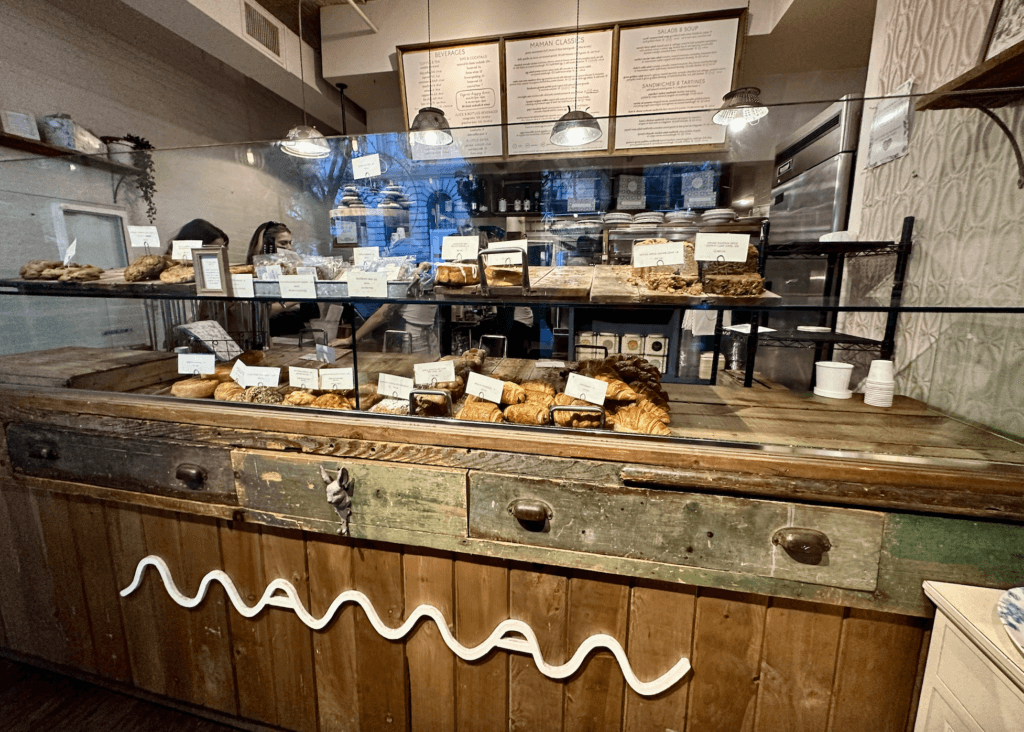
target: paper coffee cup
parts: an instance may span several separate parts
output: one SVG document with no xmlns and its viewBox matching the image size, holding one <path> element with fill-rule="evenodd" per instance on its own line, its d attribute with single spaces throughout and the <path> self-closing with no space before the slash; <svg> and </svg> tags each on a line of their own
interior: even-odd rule
<svg viewBox="0 0 1024 732">
<path fill-rule="evenodd" d="M 892 382 L 894 379 L 894 373 L 893 362 L 890 360 L 873 360 L 870 365 L 870 369 L 867 378 L 868 380 L 878 382 Z"/>
<path fill-rule="evenodd" d="M 852 364 L 830 361 L 820 361 L 815 364 L 816 372 L 816 385 L 829 392 L 844 392 L 848 390 L 853 368 Z"/>
</svg>

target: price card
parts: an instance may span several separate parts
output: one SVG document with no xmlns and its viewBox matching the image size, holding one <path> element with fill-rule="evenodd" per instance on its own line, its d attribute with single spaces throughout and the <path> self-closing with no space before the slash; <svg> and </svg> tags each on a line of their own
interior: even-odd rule
<svg viewBox="0 0 1024 732">
<path fill-rule="evenodd" d="M 282 275 L 281 267 L 278 263 L 259 268 L 259 279 L 262 281 L 278 281 Z"/>
<path fill-rule="evenodd" d="M 500 405 L 504 385 L 503 381 L 480 375 L 472 371 L 469 375 L 466 387 L 466 393 L 473 395 Z"/>
<path fill-rule="evenodd" d="M 600 406 L 604 404 L 608 385 L 607 382 L 573 373 L 568 376 L 565 394 Z"/>
<path fill-rule="evenodd" d="M 438 383 L 451 382 L 455 381 L 456 376 L 453 361 L 440 361 L 438 362 L 414 364 L 414 373 L 416 385 L 434 385 Z"/>
<path fill-rule="evenodd" d="M 379 154 L 366 155 L 352 160 L 353 176 L 355 180 L 371 177 L 375 177 L 381 175 L 381 167 Z"/>
<path fill-rule="evenodd" d="M 319 370 L 315 369 L 296 367 L 289 367 L 289 385 L 295 387 L 313 390 L 320 390 Z"/>
<path fill-rule="evenodd" d="M 353 249 L 353 260 L 355 265 L 358 266 L 364 262 L 379 258 L 379 247 L 357 247 Z"/>
<path fill-rule="evenodd" d="M 66 268 L 71 262 L 76 253 L 77 247 L 77 239 L 74 239 L 68 247 L 65 252 L 63 259 L 63 264 Z"/>
<path fill-rule="evenodd" d="M 634 267 L 651 267 L 655 266 L 685 264 L 685 242 L 669 242 L 664 244 L 656 244 L 633 247 L 632 261 Z"/>
<path fill-rule="evenodd" d="M 215 358 L 214 354 L 196 354 L 188 353 L 186 354 L 178 354 L 178 373 L 194 375 L 197 374 L 210 374 L 215 372 Z"/>
<path fill-rule="evenodd" d="M 323 390 L 350 390 L 354 388 L 354 378 L 352 368 L 335 368 L 331 369 L 323 369 L 319 370 L 320 380 L 320 388 Z"/>
<path fill-rule="evenodd" d="M 233 380 L 240 385 L 243 385 L 245 380 L 246 365 L 240 360 L 237 360 L 233 366 L 230 375 Z"/>
<path fill-rule="evenodd" d="M 279 278 L 280 290 L 281 297 L 284 299 L 316 299 L 317 295 L 315 281 L 314 277 L 307 274 L 285 275 L 281 274 Z"/>
<path fill-rule="evenodd" d="M 235 298 L 251 298 L 255 297 L 254 284 L 253 276 L 248 274 L 230 274 L 232 285 L 232 292 Z"/>
<path fill-rule="evenodd" d="M 544 360 L 538 360 L 535 365 L 539 368 L 563 368 L 567 365 L 562 361 Z"/>
<path fill-rule="evenodd" d="M 480 239 L 479 236 L 445 236 L 442 241 L 442 259 L 449 261 L 475 260 L 478 256 Z"/>
<path fill-rule="evenodd" d="M 334 364 L 337 359 L 336 349 L 327 345 L 318 343 L 316 346 L 316 360 L 325 363 Z"/>
<path fill-rule="evenodd" d="M 409 399 L 409 391 L 415 388 L 414 379 L 402 377 L 384 373 L 380 373 L 378 383 L 378 393 L 387 398 Z"/>
<path fill-rule="evenodd" d="M 157 230 L 156 226 L 127 226 L 128 230 L 131 248 L 144 248 L 150 250 L 160 250 L 162 247 Z"/>
<path fill-rule="evenodd" d="M 521 265 L 523 255 L 519 253 L 496 254 L 492 256 L 487 256 L 487 251 L 485 248 L 485 262 L 489 265 Z M 523 239 L 496 243 L 493 248 L 497 249 L 500 248 L 505 249 L 512 248 L 521 249 L 524 254 L 528 249 L 528 240 Z"/>
<path fill-rule="evenodd" d="M 174 240 L 172 243 L 172 253 L 171 258 L 175 260 L 184 261 L 192 261 L 192 250 L 202 248 L 203 244 L 202 240 Z"/>
<path fill-rule="evenodd" d="M 317 277 L 317 270 L 315 266 L 297 266 L 296 269 L 296 275 L 302 275 L 314 277 L 314 281 Z"/>
<path fill-rule="evenodd" d="M 258 386 L 277 387 L 279 383 L 281 369 L 277 367 L 266 367 L 246 366 L 244 372 L 243 381 L 238 383 L 245 387 Z"/>
<path fill-rule="evenodd" d="M 743 234 L 727 234 L 697 233 L 695 247 L 695 260 L 703 261 L 746 262 L 750 236 Z"/>
<path fill-rule="evenodd" d="M 587 212 L 594 211 L 596 206 L 596 199 L 592 198 L 569 198 L 567 202 L 567 208 L 568 212 Z"/>
<path fill-rule="evenodd" d="M 371 272 L 351 271 L 348 277 L 348 293 L 350 297 L 363 297 L 380 299 L 387 298 L 388 294 L 386 273 L 380 272 Z"/>
</svg>

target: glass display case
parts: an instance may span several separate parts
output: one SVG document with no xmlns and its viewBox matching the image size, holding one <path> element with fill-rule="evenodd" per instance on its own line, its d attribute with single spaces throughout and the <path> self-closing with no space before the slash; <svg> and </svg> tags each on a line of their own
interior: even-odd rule
<svg viewBox="0 0 1024 732">
<path fill-rule="evenodd" d="M 804 237 L 788 223 L 776 236 L 771 225 L 783 197 L 775 189 L 787 138 L 836 104 L 824 102 L 773 106 L 757 126 L 727 132 L 725 144 L 646 155 L 590 153 L 465 160 L 454 147 L 425 160 L 402 133 L 330 138 L 330 156 L 312 161 L 287 156 L 276 141 L 155 151 L 157 236 L 136 227 L 148 224 L 132 171 L 83 154 L 0 161 L 0 307 L 3 313 L 0 383 L 130 393 L 153 404 L 200 399 L 212 409 L 299 410 L 314 420 L 329 414 L 368 421 L 402 418 L 500 431 L 511 428 L 558 436 L 568 429 L 651 444 L 676 442 L 879 461 L 951 461 L 981 470 L 1024 464 L 1024 393 L 1020 371 L 1024 349 L 1024 281 L 1012 222 L 1021 192 L 992 179 L 1012 175 L 1013 159 L 995 146 L 956 152 L 911 149 L 907 157 L 874 169 L 848 168 L 856 206 L 828 231 L 850 229 L 849 235 Z M 227 270 L 171 258 L 175 232 L 194 219 L 205 219 L 227 233 Z M 263 222 L 283 222 L 292 246 L 278 248 L 249 238 Z M 864 393 L 889 382 L 895 394 L 889 407 L 866 404 Z M 821 361 L 846 363 L 837 382 L 820 383 Z M 787 182 L 786 209 L 798 208 L 802 192 Z M 927 111 L 927 118 L 973 114 L 970 110 Z M 154 257 L 150 267 L 125 275 L 142 256 Z M 614 121 L 601 119 L 605 134 L 614 135 Z M 927 175 L 913 167 L 927 155 Z M 966 192 L 988 185 L 990 197 Z"/>
</svg>

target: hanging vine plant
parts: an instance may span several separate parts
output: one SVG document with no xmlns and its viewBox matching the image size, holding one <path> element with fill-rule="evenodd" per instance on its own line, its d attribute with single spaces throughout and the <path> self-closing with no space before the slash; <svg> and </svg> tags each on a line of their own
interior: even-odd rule
<svg viewBox="0 0 1024 732">
<path fill-rule="evenodd" d="M 151 152 L 154 148 L 148 140 L 139 136 L 128 134 L 123 139 L 133 145 L 132 157 L 133 164 L 140 172 L 136 180 L 136 184 L 141 196 L 147 205 L 147 218 L 152 225 L 155 221 L 157 211 L 155 201 L 156 187 L 154 173 L 154 165 Z"/>
</svg>

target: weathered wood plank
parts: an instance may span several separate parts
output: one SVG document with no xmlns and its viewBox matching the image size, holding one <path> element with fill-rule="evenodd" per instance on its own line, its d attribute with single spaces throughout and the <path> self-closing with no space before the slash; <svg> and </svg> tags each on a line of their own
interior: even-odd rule
<svg viewBox="0 0 1024 732">
<path fill-rule="evenodd" d="M 793 732 L 823 732 L 827 725 L 843 612 L 842 608 L 777 599 L 773 599 L 767 613 L 756 713 L 755 731 L 762 732 L 789 730 Z"/>
<path fill-rule="evenodd" d="M 639 294 L 637 286 L 628 281 L 633 268 L 629 265 L 624 266 L 614 265 L 597 267 L 595 273 L 590 293 L 590 301 L 597 303 L 634 303 L 639 301 Z"/>
<path fill-rule="evenodd" d="M 838 660 L 828 727 L 829 732 L 901 732 L 905 729 L 911 705 L 920 649 L 928 621 L 868 611 L 853 610 L 843 623 Z"/>
<path fill-rule="evenodd" d="M 594 277 L 595 266 L 562 266 L 552 268 L 550 272 L 536 283 L 531 281 L 531 294 L 542 298 L 565 299 L 586 299 L 589 294 Z"/>
<path fill-rule="evenodd" d="M 272 640 L 272 655 L 274 687 L 279 724 L 300 732 L 316 732 L 318 725 L 311 631 L 292 610 L 269 608 L 263 612 L 268 615 L 267 624 Z M 308 608 L 309 598 L 305 543 L 301 534 L 266 528 L 260 532 L 265 585 L 279 578 L 287 579 L 296 589 L 301 603 Z"/>
<path fill-rule="evenodd" d="M 508 570 L 504 562 L 475 558 L 470 559 L 459 556 L 454 562 L 455 588 L 456 637 L 464 645 L 471 647 L 483 642 L 499 623 L 509 618 Z M 461 732 L 487 732 L 508 728 L 508 653 L 497 651 L 472 664 L 456 659 L 456 675 L 457 729 Z"/>
<path fill-rule="evenodd" d="M 406 655 L 408 663 L 410 707 L 410 728 L 412 732 L 428 732 L 432 730 L 455 729 L 455 682 L 454 655 L 445 643 L 433 621 L 426 620 L 406 639 Z M 406 548 L 403 554 L 403 563 L 406 616 L 421 603 L 431 605 L 439 610 L 448 622 L 450 630 L 454 631 L 455 620 L 453 608 L 453 558 L 450 554 L 418 549 Z"/>
<path fill-rule="evenodd" d="M 693 633 L 696 608 L 696 589 L 689 587 L 669 587 L 663 584 L 638 581 L 631 591 L 630 602 L 628 656 L 635 673 L 642 681 L 650 681 L 667 672 L 683 657 L 692 658 Z M 626 687 L 623 732 L 645 732 L 649 730 L 685 730 L 688 696 L 693 677 L 692 673 L 671 688 L 656 696 L 644 698 Z"/>
<path fill-rule="evenodd" d="M 549 568 L 526 564 L 524 569 L 516 565 L 509 571 L 509 601 L 510 617 L 526 622 L 534 631 L 544 659 L 549 663 L 557 665 L 567 661 L 567 620 L 568 580 L 565 575 Z M 509 658 L 509 732 L 560 731 L 563 725 L 565 683 L 547 678 L 537 669 L 532 657 L 513 652 Z"/>
<path fill-rule="evenodd" d="M 131 389 L 172 378 L 178 373 L 174 354 L 136 350 L 118 351 L 110 349 L 75 347 L 63 347 L 55 349 L 0 356 L 0 383 L 66 387 L 117 391 Z"/>
<path fill-rule="evenodd" d="M 356 617 L 356 638 L 358 673 L 355 682 L 357 687 L 361 730 L 408 730 L 407 698 L 408 690 L 405 673 L 405 657 L 403 643 L 385 640 L 373 628 L 361 610 Z M 391 627 L 399 627 L 404 616 L 403 590 L 401 554 L 396 548 L 385 548 L 362 542 L 353 547 L 353 575 L 355 586 L 367 595 L 384 623 Z"/>
<path fill-rule="evenodd" d="M 690 690 L 687 728 L 704 732 L 750 732 L 753 727 L 767 598 L 709 590 L 701 593 L 697 600 L 694 631 L 693 674 Z"/>
<path fill-rule="evenodd" d="M 321 731 L 359 732 L 359 710 L 356 680 L 358 676 L 355 630 L 356 615 L 363 612 L 352 605 L 346 605 L 324 629 L 313 633 L 316 684 L 320 727 Z M 308 535 L 306 543 L 309 575 L 310 611 L 315 617 L 322 617 L 336 597 L 346 590 L 356 589 L 352 571 L 352 541 L 334 536 Z"/>
<path fill-rule="evenodd" d="M 31 498 L 35 505 L 40 519 L 48 569 L 54 585 L 59 591 L 55 593 L 56 613 L 66 639 L 67 649 L 66 661 L 70 665 L 90 673 L 96 673 L 96 663 L 87 605 L 84 593 L 81 567 L 74 542 L 73 531 L 69 516 L 67 498 L 53 494 L 35 494 Z"/>
<path fill-rule="evenodd" d="M 618 732 L 622 727 L 624 679 L 618 664 L 611 653 L 604 651 L 591 655 L 579 671 L 565 686 L 564 728 L 566 732 Z M 567 654 L 570 658 L 582 642 L 592 635 L 602 633 L 615 638 L 623 648 L 627 649 L 627 638 L 630 586 L 626 579 L 615 577 L 600 577 L 575 571 L 570 577 L 568 591 Z"/>
</svg>

